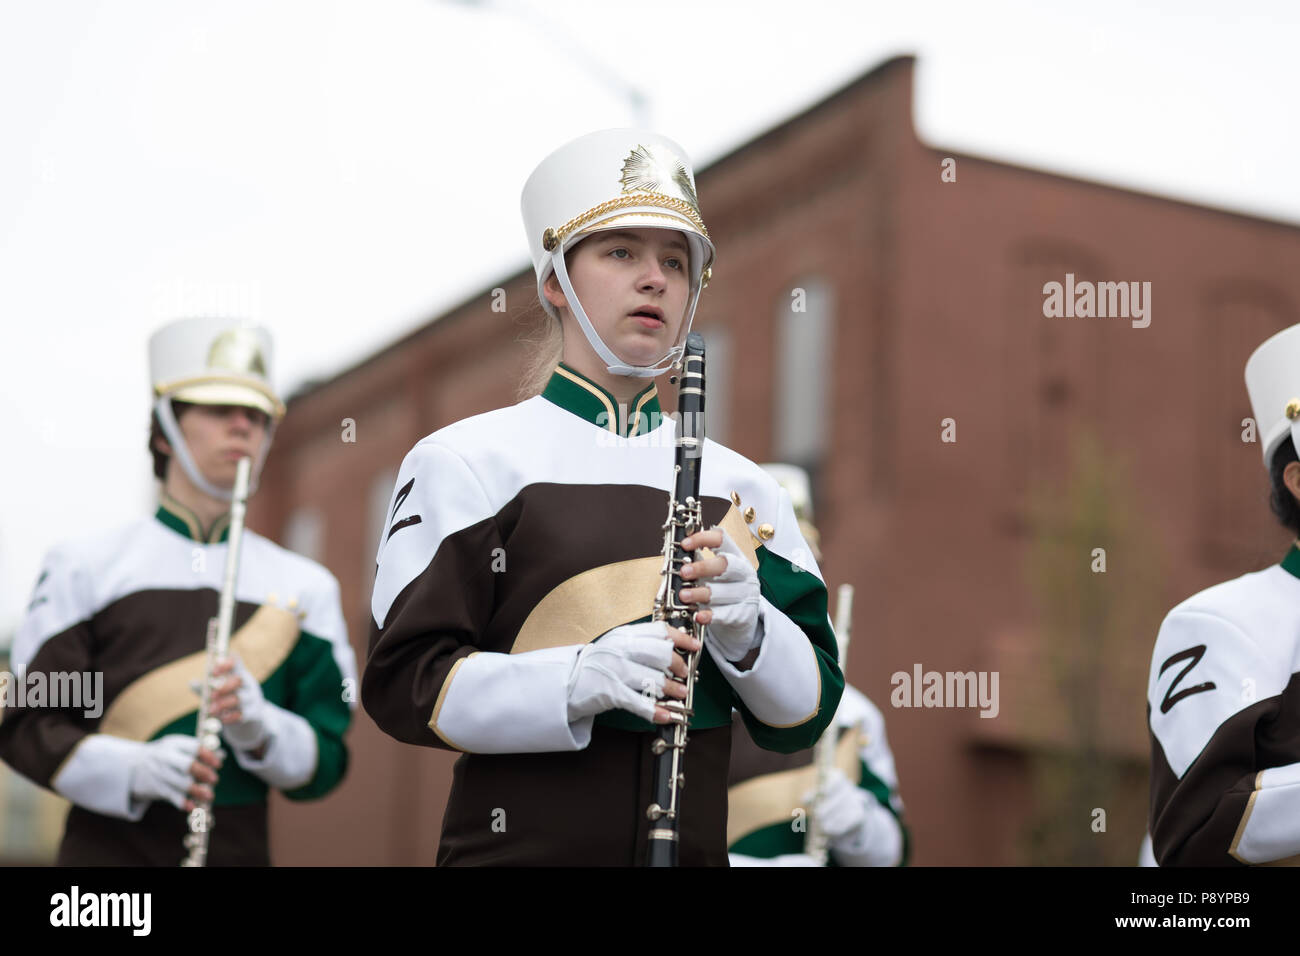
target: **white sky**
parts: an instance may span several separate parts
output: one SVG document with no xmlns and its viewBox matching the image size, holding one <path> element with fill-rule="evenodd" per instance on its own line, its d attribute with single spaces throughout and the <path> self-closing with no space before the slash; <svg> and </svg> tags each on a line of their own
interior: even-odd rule
<svg viewBox="0 0 1300 956">
<path fill-rule="evenodd" d="M 148 412 L 147 335 L 170 318 L 207 311 L 252 314 L 274 329 L 281 391 L 345 368 L 528 261 L 517 203 L 525 175 L 546 152 L 581 132 L 635 123 L 631 105 L 578 59 L 594 59 L 647 94 L 651 125 L 679 141 L 701 166 L 899 52 L 918 55 L 916 125 L 930 144 L 1299 223 L 1300 10 L 1292 3 L 1092 1 L 1086 4 L 733 0 L 661 0 L 657 3 L 410 0 L 153 0 L 0 2 L 0 389 L 8 455 L 0 472 L 0 643 L 18 621 L 45 550 L 61 538 L 126 521 L 148 509 L 154 493 L 145 441 Z"/>
</svg>

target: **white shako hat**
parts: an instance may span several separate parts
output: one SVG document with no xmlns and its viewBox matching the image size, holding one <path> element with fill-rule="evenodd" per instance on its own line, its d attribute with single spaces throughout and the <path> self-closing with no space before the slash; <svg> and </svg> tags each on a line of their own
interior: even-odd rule
<svg viewBox="0 0 1300 956">
<path fill-rule="evenodd" d="M 268 449 L 274 427 L 286 410 L 271 384 L 273 345 L 267 329 L 239 319 L 199 317 L 177 320 L 157 330 L 149 340 L 150 377 L 153 389 L 154 411 L 177 458 L 194 485 L 217 499 L 230 500 L 232 491 L 215 486 L 205 478 L 194 463 L 172 410 L 171 401 L 211 405 L 237 405 L 260 409 L 270 417 L 266 438 L 254 461 L 250 481 L 250 495 L 255 486 Z"/>
<path fill-rule="evenodd" d="M 589 133 L 557 149 L 541 162 L 526 181 L 521 198 L 522 216 L 537 277 L 538 296 L 545 310 L 554 318 L 558 314 L 543 293 L 543 284 L 554 270 L 574 316 L 591 345 L 613 374 L 637 377 L 656 377 L 681 357 L 702 288 L 708 283 L 715 251 L 699 211 L 692 166 L 683 149 L 670 139 L 648 130 L 613 129 Z M 684 233 L 690 250 L 690 294 L 679 337 L 668 353 L 649 367 L 626 366 L 598 336 L 573 291 L 562 253 L 590 234 L 611 229 L 647 227 L 673 229 Z"/>
<path fill-rule="evenodd" d="M 1262 446 L 1265 467 L 1270 468 L 1274 452 L 1289 434 L 1300 453 L 1300 325 L 1295 325 L 1270 337 L 1255 350 L 1246 363 L 1245 380 Z"/>
<path fill-rule="evenodd" d="M 783 463 L 768 463 L 760 466 L 766 471 L 785 489 L 790 498 L 795 515 L 805 538 L 813 550 L 815 559 L 820 562 L 819 533 L 814 523 L 811 484 L 808 474 L 804 469 L 794 465 Z"/>
</svg>

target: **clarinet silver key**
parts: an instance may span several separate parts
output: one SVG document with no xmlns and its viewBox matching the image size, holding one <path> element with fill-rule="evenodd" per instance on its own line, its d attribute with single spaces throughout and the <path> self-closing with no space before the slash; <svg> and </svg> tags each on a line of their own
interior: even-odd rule
<svg viewBox="0 0 1300 956">
<path fill-rule="evenodd" d="M 695 332 L 688 334 L 679 370 L 679 420 L 675 455 L 674 480 L 664 524 L 663 563 L 659 590 L 655 601 L 651 619 L 664 622 L 701 641 L 701 649 L 684 654 L 687 670 L 684 681 L 686 693 L 684 701 L 666 700 L 660 703 L 673 719 L 660 727 L 651 747 L 654 759 L 653 799 L 646 816 L 657 825 L 649 831 L 645 866 L 676 866 L 682 792 L 684 784 L 683 764 L 704 630 L 694 619 L 695 608 L 678 600 L 683 583 L 680 570 L 693 559 L 681 544 L 684 539 L 703 530 L 703 511 L 700 496 L 700 465 L 705 436 L 703 430 L 705 367 L 703 338 Z"/>
</svg>

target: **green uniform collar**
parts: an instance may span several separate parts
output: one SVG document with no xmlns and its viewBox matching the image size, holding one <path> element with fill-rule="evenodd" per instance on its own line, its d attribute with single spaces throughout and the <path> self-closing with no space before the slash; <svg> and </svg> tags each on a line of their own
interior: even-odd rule
<svg viewBox="0 0 1300 956">
<path fill-rule="evenodd" d="M 1300 579 L 1300 540 L 1294 542 L 1281 562 L 1281 568 Z"/>
<path fill-rule="evenodd" d="M 656 427 L 661 420 L 662 412 L 654 382 L 634 397 L 630 405 L 620 405 L 610 392 L 562 362 L 555 369 L 542 394 L 545 399 L 597 426 L 624 437 L 644 434 Z"/>
<path fill-rule="evenodd" d="M 155 514 L 155 518 L 170 529 L 192 540 L 203 543 L 215 543 L 227 541 L 230 518 L 228 513 L 220 516 L 215 520 L 210 528 L 205 531 L 197 515 L 188 508 L 165 493 L 160 493 L 158 510 Z"/>
</svg>

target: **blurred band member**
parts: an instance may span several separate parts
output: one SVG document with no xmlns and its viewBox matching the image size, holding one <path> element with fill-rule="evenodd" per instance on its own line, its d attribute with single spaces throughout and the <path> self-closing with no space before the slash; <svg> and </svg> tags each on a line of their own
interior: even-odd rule
<svg viewBox="0 0 1300 956">
<path fill-rule="evenodd" d="M 1163 621 L 1153 651 L 1147 700 L 1152 749 L 1150 823 L 1155 858 L 1161 866 L 1214 866 L 1300 861 L 1300 653 L 1300 549 L 1293 542 L 1275 565 L 1204 590 L 1175 607 Z M 1271 507 L 1291 536 L 1300 535 L 1300 467 L 1295 450 L 1300 446 L 1300 326 L 1294 326 L 1267 339 L 1247 360 L 1245 377 L 1271 483 Z"/>
<path fill-rule="evenodd" d="M 738 719 L 734 721 L 729 786 L 728 841 L 732 866 L 808 866 L 820 863 L 805 852 L 809 817 L 815 818 L 828 839 L 828 864 L 840 866 L 903 866 L 908 856 L 908 832 L 904 824 L 894 761 L 879 709 L 857 689 L 847 684 L 834 721 L 837 735 L 835 766 L 822 786 L 822 799 L 816 797 L 818 780 L 812 749 L 786 755 L 763 751 L 754 744 Z M 764 465 L 786 490 L 814 558 L 820 563 L 819 534 L 813 522 L 810 482 L 806 472 L 789 464 Z"/>
<path fill-rule="evenodd" d="M 224 577 L 231 491 L 239 458 L 253 459 L 251 494 L 284 407 L 270 386 L 271 341 L 266 331 L 226 320 L 200 318 L 175 322 L 156 332 L 149 343 L 154 408 L 149 448 L 161 486 L 156 513 L 109 532 L 91 534 L 57 546 L 48 554 L 11 653 L 17 684 L 28 690 L 37 685 L 71 687 L 69 676 L 102 689 L 94 702 L 48 692 L 39 700 L 29 694 L 0 719 L 0 755 L 15 771 L 72 801 L 57 861 L 64 865 L 179 865 L 195 799 L 215 796 L 208 865 L 268 865 L 267 795 L 272 787 L 295 801 L 319 798 L 337 785 L 347 766 L 346 732 L 352 715 L 343 681 L 355 678 L 354 657 L 347 639 L 336 580 L 326 569 L 246 529 L 235 591 L 236 606 L 230 658 L 220 664 L 212 711 L 222 720 L 223 754 L 201 749 L 194 735 L 209 619 L 215 616 Z"/>
</svg>

